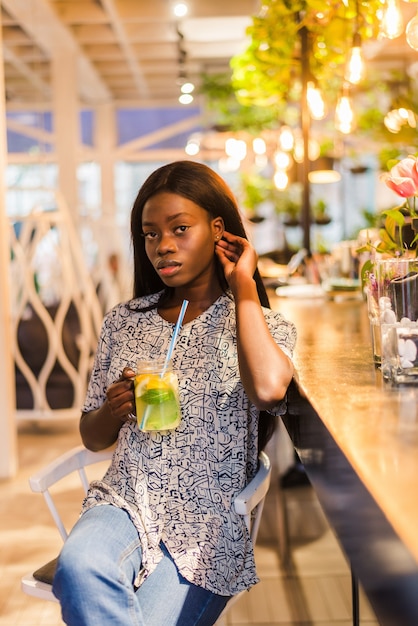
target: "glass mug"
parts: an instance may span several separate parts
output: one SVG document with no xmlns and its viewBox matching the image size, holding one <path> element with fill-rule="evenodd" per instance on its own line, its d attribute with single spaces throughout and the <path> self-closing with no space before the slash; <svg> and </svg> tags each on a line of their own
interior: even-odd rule
<svg viewBox="0 0 418 626">
<path fill-rule="evenodd" d="M 137 420 L 139 429 L 143 431 L 164 431 L 174 429 L 179 425 L 181 416 L 179 400 L 177 375 L 172 370 L 170 363 L 162 376 L 165 361 L 163 359 L 153 361 L 139 361 L 134 381 L 134 386 Z"/>
</svg>

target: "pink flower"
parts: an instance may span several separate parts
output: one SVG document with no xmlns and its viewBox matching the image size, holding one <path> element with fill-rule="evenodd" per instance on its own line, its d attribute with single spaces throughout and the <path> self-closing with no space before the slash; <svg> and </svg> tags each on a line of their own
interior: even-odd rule
<svg viewBox="0 0 418 626">
<path fill-rule="evenodd" d="M 405 198 L 408 197 L 418 195 L 418 167 L 417 158 L 410 156 L 408 156 L 392 168 L 389 173 L 382 174 L 380 178 L 391 189 L 400 196 Z"/>
</svg>

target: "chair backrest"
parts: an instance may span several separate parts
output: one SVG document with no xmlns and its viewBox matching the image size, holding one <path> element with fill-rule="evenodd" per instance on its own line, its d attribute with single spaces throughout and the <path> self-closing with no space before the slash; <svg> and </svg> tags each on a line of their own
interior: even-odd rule
<svg viewBox="0 0 418 626">
<path fill-rule="evenodd" d="M 49 490 L 49 488 L 65 477 L 74 472 L 78 472 L 81 484 L 85 493 L 87 493 L 89 482 L 86 471 L 86 467 L 104 461 L 111 459 L 113 451 L 111 448 L 100 452 L 93 452 L 80 445 L 70 450 L 59 457 L 54 461 L 34 475 L 30 477 L 29 482 L 32 491 L 43 495 L 49 510 L 64 542 L 67 537 L 68 533 L 56 504 Z"/>
<path fill-rule="evenodd" d="M 256 540 L 266 495 L 270 485 L 271 463 L 269 458 L 265 452 L 260 452 L 259 457 L 259 467 L 256 475 L 243 491 L 237 496 L 234 502 L 234 507 L 237 513 L 244 516 L 247 526 L 250 531 L 251 537 L 254 544 Z"/>
</svg>

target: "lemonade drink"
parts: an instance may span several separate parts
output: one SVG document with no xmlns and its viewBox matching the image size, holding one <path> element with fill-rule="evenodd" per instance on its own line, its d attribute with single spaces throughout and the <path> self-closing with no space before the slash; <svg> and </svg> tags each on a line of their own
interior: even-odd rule
<svg viewBox="0 0 418 626">
<path fill-rule="evenodd" d="M 139 428 L 145 431 L 162 431 L 176 428 L 180 421 L 180 410 L 178 396 L 178 380 L 176 375 L 168 368 L 161 378 L 161 367 L 155 364 L 147 363 L 148 364 L 140 363 L 138 366 L 138 373 L 135 378 L 134 382 L 137 419 Z"/>
</svg>

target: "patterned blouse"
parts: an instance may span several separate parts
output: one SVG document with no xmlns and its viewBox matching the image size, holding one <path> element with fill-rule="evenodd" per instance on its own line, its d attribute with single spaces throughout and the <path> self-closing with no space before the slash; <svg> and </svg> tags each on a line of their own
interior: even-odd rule
<svg viewBox="0 0 418 626">
<path fill-rule="evenodd" d="M 99 504 L 110 503 L 127 511 L 139 534 L 142 548 L 143 567 L 135 579 L 138 586 L 163 558 L 159 543 L 164 543 L 180 572 L 187 580 L 214 593 L 230 596 L 250 587 L 258 581 L 251 542 L 243 518 L 234 512 L 233 503 L 235 497 L 257 472 L 258 409 L 248 400 L 239 376 L 236 337 L 235 305 L 231 295 L 223 294 L 202 314 L 181 328 L 173 355 L 173 369 L 178 375 L 182 416 L 180 425 L 174 430 L 164 432 L 140 432 L 135 422 L 126 422 L 121 429 L 111 465 L 102 480 L 93 482 L 83 504 L 83 511 Z M 164 320 L 155 309 L 142 311 L 159 299 L 159 293 L 116 306 L 105 316 L 83 412 L 99 408 L 106 400 L 105 391 L 120 375 L 123 368 L 129 365 L 135 369 L 137 360 L 164 357 L 167 351 L 174 325 Z M 295 326 L 278 313 L 264 308 L 264 315 L 272 336 L 286 354 L 291 356 L 296 338 Z M 277 415 L 284 413 L 285 405 L 284 400 L 271 412 Z"/>
</svg>

